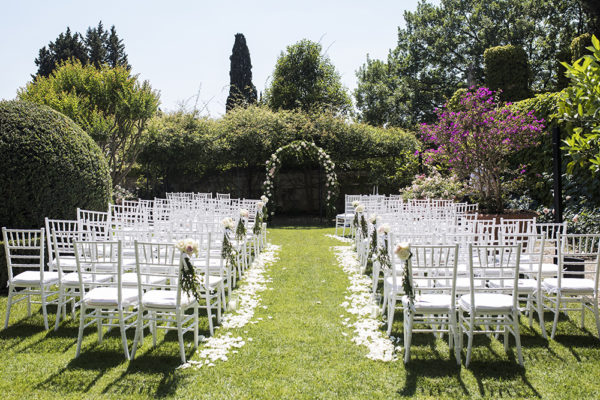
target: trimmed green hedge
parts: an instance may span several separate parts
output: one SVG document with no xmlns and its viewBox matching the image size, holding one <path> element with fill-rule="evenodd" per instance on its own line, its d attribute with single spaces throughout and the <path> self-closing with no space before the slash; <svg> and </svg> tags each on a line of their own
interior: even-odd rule
<svg viewBox="0 0 600 400">
<path fill-rule="evenodd" d="M 501 89 L 502 91 L 500 98 L 505 101 L 515 101 L 525 99 L 530 96 L 529 84 L 530 78 L 530 70 L 526 53 L 522 48 L 511 45 L 491 47 L 484 51 L 484 70 L 486 86 L 493 90 Z"/>
<path fill-rule="evenodd" d="M 217 120 L 197 118 L 191 115 L 181 113 L 164 115 L 154 119 L 149 126 L 149 137 L 138 159 L 141 187 L 149 190 L 141 196 L 162 195 L 165 191 L 178 190 L 194 190 L 205 179 L 231 174 L 222 183 L 225 187 L 233 174 L 243 173 L 248 182 L 264 179 L 265 162 L 276 149 L 295 140 L 304 140 L 313 142 L 329 153 L 336 166 L 337 175 L 348 173 L 356 178 L 360 170 L 362 180 L 380 185 L 380 190 L 394 192 L 411 182 L 418 168 L 418 159 L 414 152 L 421 147 L 414 134 L 395 128 L 385 129 L 347 121 L 329 114 L 311 115 L 296 111 L 281 111 L 275 112 L 261 106 L 253 106 L 246 108 L 236 108 Z M 262 189 L 255 184 L 248 184 L 248 189 L 235 195 L 241 197 L 255 197 Z"/>
<path fill-rule="evenodd" d="M 20 101 L 0 101 L 0 194 L 3 204 L 0 208 L 0 225 L 12 228 L 36 228 L 44 226 L 44 217 L 64 219 L 73 219 L 78 207 L 94 210 L 106 210 L 111 194 L 111 182 L 108 165 L 100 149 L 92 139 L 70 119 L 48 107 Z"/>
</svg>

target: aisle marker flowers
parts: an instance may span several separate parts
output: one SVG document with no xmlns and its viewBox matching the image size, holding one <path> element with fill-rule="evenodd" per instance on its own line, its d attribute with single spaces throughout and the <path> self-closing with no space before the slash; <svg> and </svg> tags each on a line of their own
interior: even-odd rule
<svg viewBox="0 0 600 400">
<path fill-rule="evenodd" d="M 182 254 L 182 259 L 181 287 L 188 296 L 193 296 L 199 303 L 201 299 L 200 290 L 201 280 L 191 262 L 190 257 L 193 255 L 198 255 L 199 249 L 198 244 L 199 243 L 190 238 L 189 238 L 178 241 L 175 246 Z"/>
<path fill-rule="evenodd" d="M 393 342 L 380 329 L 381 321 L 373 315 L 373 311 L 379 309 L 372 297 L 370 278 L 360 272 L 360 266 L 355 253 L 350 246 L 337 246 L 332 248 L 339 264 L 347 275 L 350 283 L 347 289 L 349 293 L 341 305 L 347 312 L 356 316 L 356 320 L 350 323 L 350 318 L 346 318 L 341 322 L 345 326 L 354 328 L 354 335 L 351 340 L 359 346 L 366 346 L 369 351 L 365 357 L 386 362 L 397 360 L 396 352 L 400 350 L 400 346 L 394 346 Z"/>
<path fill-rule="evenodd" d="M 197 352 L 201 361 L 190 360 L 178 368 L 183 369 L 193 367 L 198 368 L 215 366 L 216 361 L 227 361 L 230 353 L 236 354 L 239 348 L 252 341 L 251 337 L 245 338 L 236 335 L 230 330 L 242 328 L 249 323 L 257 323 L 263 318 L 258 318 L 253 321 L 254 313 L 261 301 L 260 293 L 267 289 L 267 284 L 272 281 L 268 274 L 268 268 L 278 260 L 279 246 L 269 244 L 261 254 L 257 257 L 249 268 L 241 285 L 235 292 L 239 299 L 238 307 L 233 311 L 227 312 L 223 317 L 220 329 L 223 334 L 206 338 L 201 338 L 204 344 Z"/>
</svg>

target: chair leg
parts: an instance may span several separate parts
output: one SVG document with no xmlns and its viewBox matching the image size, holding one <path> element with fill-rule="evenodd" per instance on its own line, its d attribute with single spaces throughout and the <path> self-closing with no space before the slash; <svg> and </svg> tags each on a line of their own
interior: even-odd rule
<svg viewBox="0 0 600 400">
<path fill-rule="evenodd" d="M 47 313 L 46 300 L 46 293 L 43 286 L 41 286 L 40 289 L 41 300 L 42 306 L 42 310 L 44 322 L 44 326 L 47 331 L 49 328 Z"/>
<path fill-rule="evenodd" d="M 156 317 L 157 319 L 156 313 L 155 311 L 151 311 L 151 327 L 153 339 L 153 346 L 156 346 L 157 342 L 157 330 Z"/>
<path fill-rule="evenodd" d="M 58 298 L 57 303 L 56 317 L 54 330 L 56 331 L 58 330 L 61 318 L 61 314 L 62 310 L 63 307 L 67 307 L 63 304 L 64 300 L 64 289 L 61 285 L 59 288 L 59 294 Z"/>
<path fill-rule="evenodd" d="M 543 338 L 547 340 L 547 334 L 545 326 L 544 315 L 543 299 L 543 295 L 540 295 L 540 293 L 538 293 L 536 302 L 539 321 L 540 322 L 540 326 Z"/>
<path fill-rule="evenodd" d="M 468 336 L 467 351 L 465 363 L 465 366 L 468 368 L 471 358 L 472 349 L 474 332 L 474 317 L 472 316 L 470 317 L 469 326 Z"/>
<path fill-rule="evenodd" d="M 393 321 L 394 317 L 396 298 L 395 300 L 395 294 L 390 294 L 388 298 L 388 324 L 387 333 L 388 337 L 391 334 Z"/>
<path fill-rule="evenodd" d="M 181 311 L 177 309 L 177 314 L 176 316 L 177 320 L 178 340 L 179 340 L 180 354 L 182 363 L 186 363 L 185 351 L 183 339 L 183 332 Z"/>
<path fill-rule="evenodd" d="M 210 303 L 210 298 L 208 292 L 205 297 L 206 297 L 206 307 L 208 320 L 209 326 L 209 331 L 212 337 L 213 334 L 214 336 L 214 329 L 213 325 L 211 308 Z"/>
<path fill-rule="evenodd" d="M 198 349 L 199 337 L 199 327 L 198 306 L 197 301 L 194 307 L 194 347 Z"/>
<path fill-rule="evenodd" d="M 12 305 L 12 299 L 14 295 L 14 288 L 11 286 L 9 290 L 9 293 L 7 301 L 7 305 L 5 321 L 4 328 L 5 329 L 8 327 L 10 314 L 11 309 Z"/>
<path fill-rule="evenodd" d="M 130 359 L 126 333 L 123 316 L 123 309 L 119 307 L 119 324 L 121 333 L 122 343 L 124 350 L 125 357 L 128 361 Z"/>
<path fill-rule="evenodd" d="M 582 300 L 581 305 L 581 313 L 580 328 L 583 329 L 585 328 L 585 302 L 586 301 Z"/>
<path fill-rule="evenodd" d="M 560 293 L 558 293 L 556 299 L 556 305 L 554 319 L 551 335 L 551 338 L 554 339 L 557 327 L 559 317 L 560 309 L 561 298 L 560 297 Z"/>
<path fill-rule="evenodd" d="M 143 336 L 143 310 L 141 309 L 139 310 L 138 311 L 138 317 L 137 321 L 135 334 L 133 343 L 131 353 L 130 359 L 133 360 L 135 357 L 136 352 L 139 339 L 142 334 Z"/>
<path fill-rule="evenodd" d="M 31 296 L 29 293 L 27 296 L 27 311 L 28 317 L 31 317 Z"/>
<path fill-rule="evenodd" d="M 82 304 L 80 308 L 80 323 L 78 335 L 76 354 L 75 358 L 76 358 L 80 355 L 81 347 L 83 336 L 85 321 L 85 317 L 86 309 L 84 305 Z"/>
<path fill-rule="evenodd" d="M 96 316 L 97 329 L 98 341 L 100 343 L 102 343 L 103 339 L 103 324 L 101 316 L 100 310 L 97 309 L 95 310 Z M 110 324 L 110 319 L 109 322 Z"/>
<path fill-rule="evenodd" d="M 404 312 L 404 317 L 405 339 L 405 347 L 404 364 L 408 363 L 410 359 L 410 350 L 412 338 L 412 329 L 414 318 L 414 313 L 408 313 L 407 307 Z"/>
<path fill-rule="evenodd" d="M 519 317 L 519 313 L 517 309 L 513 313 L 513 330 L 515 338 L 516 345 L 519 363 L 522 367 L 524 364 L 522 353 L 520 336 Z"/>
<path fill-rule="evenodd" d="M 593 300 L 594 305 L 593 306 L 598 334 L 598 335 L 600 339 L 600 316 L 598 304 L 598 299 L 596 296 Z"/>
</svg>

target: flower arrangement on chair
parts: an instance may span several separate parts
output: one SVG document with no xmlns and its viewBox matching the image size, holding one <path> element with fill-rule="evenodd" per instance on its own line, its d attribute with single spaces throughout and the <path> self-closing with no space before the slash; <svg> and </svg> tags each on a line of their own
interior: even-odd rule
<svg viewBox="0 0 600 400">
<path fill-rule="evenodd" d="M 199 302 L 201 297 L 200 294 L 199 285 L 201 284 L 201 280 L 191 262 L 190 257 L 193 255 L 198 255 L 199 247 L 198 243 L 192 239 L 189 238 L 178 241 L 175 246 L 182 254 L 182 262 L 183 264 L 181 276 L 181 287 L 187 295 L 192 295 Z"/>
<path fill-rule="evenodd" d="M 232 218 L 228 217 L 222 220 L 222 223 L 225 229 L 223 238 L 222 251 L 221 255 L 229 264 L 233 269 L 237 268 L 236 251 L 231 243 L 230 234 L 236 226 L 235 222 Z"/>
<path fill-rule="evenodd" d="M 403 289 L 405 294 L 408 298 L 410 304 L 412 305 L 414 302 L 415 295 L 411 277 L 409 276 L 408 261 L 412 257 L 412 253 L 410 249 L 410 243 L 406 242 L 403 242 L 398 244 L 394 250 L 396 255 L 404 264 L 402 276 L 402 281 Z"/>
</svg>

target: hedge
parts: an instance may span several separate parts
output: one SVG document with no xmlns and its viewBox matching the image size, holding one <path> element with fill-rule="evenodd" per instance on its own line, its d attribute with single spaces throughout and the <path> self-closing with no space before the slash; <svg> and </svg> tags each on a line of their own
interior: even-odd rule
<svg viewBox="0 0 600 400">
<path fill-rule="evenodd" d="M 37 228 L 43 226 L 45 217 L 64 219 L 74 219 L 77 207 L 94 210 L 106 210 L 111 194 L 111 182 L 108 165 L 100 149 L 92 139 L 70 119 L 48 107 L 20 101 L 0 101 L 0 184 L 0 197 L 4 203 L 0 210 L 0 225 L 12 228 Z"/>
<path fill-rule="evenodd" d="M 493 90 L 501 89 L 502 91 L 500 98 L 505 101 L 516 101 L 530 97 L 529 83 L 531 74 L 526 53 L 522 48 L 511 45 L 490 47 L 484 51 L 484 70 L 486 86 Z"/>
</svg>

